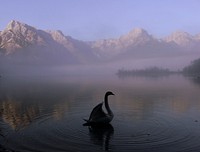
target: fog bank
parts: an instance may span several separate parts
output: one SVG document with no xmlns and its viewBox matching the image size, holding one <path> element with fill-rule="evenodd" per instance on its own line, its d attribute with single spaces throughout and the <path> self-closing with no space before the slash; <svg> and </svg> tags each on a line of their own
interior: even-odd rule
<svg viewBox="0 0 200 152">
<path fill-rule="evenodd" d="M 38 65 L 22 64 L 23 63 L 17 64 L 10 63 L 8 64 L 1 64 L 0 69 L 0 75 L 9 76 L 14 76 L 12 77 L 19 76 L 52 76 L 56 75 L 71 76 L 94 76 L 98 75 L 101 76 L 109 74 L 110 75 L 115 74 L 118 70 L 123 68 L 128 69 L 143 69 L 151 67 L 167 68 L 167 69 L 175 71 L 177 70 L 181 70 L 186 66 L 190 64 L 193 60 L 199 58 L 195 55 L 189 55 L 187 56 L 170 57 L 150 58 L 137 59 L 109 62 L 101 63 L 85 64 L 79 65 L 81 64 L 69 65 L 41 65 L 43 64 Z"/>
</svg>

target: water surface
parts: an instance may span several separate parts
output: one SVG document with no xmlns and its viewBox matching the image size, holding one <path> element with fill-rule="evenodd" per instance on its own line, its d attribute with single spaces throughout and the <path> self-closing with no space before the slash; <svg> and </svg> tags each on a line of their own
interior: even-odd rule
<svg viewBox="0 0 200 152">
<path fill-rule="evenodd" d="M 13 78 L 5 77 L 0 78 L 0 149 L 5 149 L 8 151 L 33 152 L 37 151 L 41 152 L 100 151 L 107 151 L 120 152 L 124 151 L 147 152 L 155 151 L 168 152 L 175 152 L 179 151 L 183 152 L 196 151 L 200 151 L 200 86 L 199 81 L 192 81 L 192 79 L 184 77 L 180 75 L 174 75 L 166 77 L 154 78 L 143 77 L 125 78 L 119 78 L 115 75 L 111 76 L 81 77 L 68 76 L 50 77 L 36 77 L 32 78 L 24 77 Z M 116 95 L 109 98 L 109 102 L 115 116 L 110 125 L 103 127 L 91 127 L 83 126 L 83 119 L 88 117 L 93 107 L 103 100 L 104 95 L 107 90 L 113 91 Z"/>
</svg>

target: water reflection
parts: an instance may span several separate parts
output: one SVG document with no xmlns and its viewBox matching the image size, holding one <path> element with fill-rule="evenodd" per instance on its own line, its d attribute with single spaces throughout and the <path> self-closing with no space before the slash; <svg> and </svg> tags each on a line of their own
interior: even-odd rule
<svg viewBox="0 0 200 152">
<path fill-rule="evenodd" d="M 30 101 L 19 101 L 14 99 L 10 97 L 6 97 L 1 103 L 0 101 L 0 110 L 1 108 L 0 116 L 3 120 L 6 123 L 14 130 L 16 131 L 24 128 L 37 121 L 37 120 L 46 119 L 51 117 L 55 119 L 56 120 L 62 119 L 63 116 L 64 118 L 64 113 L 67 111 L 68 107 L 69 106 L 65 103 L 57 103 L 56 105 L 52 106 L 46 106 L 45 104 L 34 102 L 36 103 L 27 103 Z"/>
<path fill-rule="evenodd" d="M 72 79 L 66 78 L 60 79 L 57 83 L 54 79 L 48 82 L 39 81 L 35 83 L 24 81 L 20 82 L 4 81 L 0 87 L 0 134 L 6 135 L 5 138 L 0 135 L 0 143 L 7 143 L 3 145 L 6 149 L 13 149 L 17 151 L 40 151 L 47 152 L 52 151 L 56 152 L 65 151 L 100 151 L 104 150 L 107 151 L 145 151 L 151 149 L 150 151 L 158 151 L 169 152 L 165 149 L 171 148 L 171 152 L 183 151 L 188 148 L 199 152 L 200 128 L 199 120 L 200 116 L 200 102 L 199 85 L 197 86 L 184 77 L 177 75 L 159 79 L 149 79 L 142 77 L 128 78 L 124 79 L 114 78 L 97 80 Z M 111 125 L 101 127 L 95 126 L 86 127 L 82 126 L 82 118 L 87 117 L 91 107 L 95 106 L 101 100 L 106 90 L 112 90 L 116 95 L 110 102 L 115 117 Z"/>
<path fill-rule="evenodd" d="M 102 150 L 108 151 L 110 148 L 110 140 L 111 140 L 114 133 L 114 129 L 112 125 L 110 124 L 106 124 L 108 125 L 93 125 L 88 127 L 89 129 L 89 133 L 91 142 L 102 147 L 104 149 Z"/>
<path fill-rule="evenodd" d="M 200 76 L 196 76 L 198 77 L 192 77 L 191 80 L 192 80 L 194 84 L 200 85 Z"/>
<path fill-rule="evenodd" d="M 0 126 L 0 141 L 2 140 L 2 141 L 6 138 L 5 137 L 2 126 Z M 10 152 L 6 149 L 4 148 L 6 147 L 4 147 L 2 142 L 1 142 L 0 143 L 0 150 L 1 152 L 5 152 L 7 151 Z M 0 113 L 1 115 L 1 110 Z"/>
</svg>

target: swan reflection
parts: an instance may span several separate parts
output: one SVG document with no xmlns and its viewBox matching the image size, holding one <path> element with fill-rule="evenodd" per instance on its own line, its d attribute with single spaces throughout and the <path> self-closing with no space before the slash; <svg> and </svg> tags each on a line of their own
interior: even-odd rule
<svg viewBox="0 0 200 152">
<path fill-rule="evenodd" d="M 111 124 L 107 124 L 105 125 L 96 125 L 88 126 L 89 130 L 89 133 L 91 142 L 102 147 L 104 149 L 102 150 L 108 151 L 110 148 L 110 141 L 112 138 L 114 133 L 114 129 L 112 125 Z"/>
</svg>

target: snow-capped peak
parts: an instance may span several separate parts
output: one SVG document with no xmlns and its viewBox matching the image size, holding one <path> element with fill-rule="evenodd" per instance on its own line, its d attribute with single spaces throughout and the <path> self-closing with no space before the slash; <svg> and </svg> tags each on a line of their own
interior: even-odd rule
<svg viewBox="0 0 200 152">
<path fill-rule="evenodd" d="M 124 46 L 128 46 L 134 44 L 134 45 L 138 45 L 143 44 L 153 39 L 153 37 L 147 33 L 144 29 L 140 28 L 136 28 L 134 29 L 127 34 L 120 37 L 120 41 L 126 45 Z"/>
<path fill-rule="evenodd" d="M 32 30 L 37 30 L 33 27 L 28 25 L 15 20 L 11 20 L 8 24 L 5 30 L 9 30 L 22 32 L 22 33 L 26 31 L 27 29 Z"/>
<path fill-rule="evenodd" d="M 194 37 L 191 35 L 189 33 L 180 31 L 177 31 L 173 33 L 172 34 L 165 38 L 163 39 L 167 42 L 174 42 L 179 45 L 182 46 L 186 46 L 191 45 L 194 41 Z"/>
<path fill-rule="evenodd" d="M 148 32 L 141 28 L 136 28 L 134 29 L 127 34 L 127 36 L 131 36 L 135 37 L 142 36 L 149 36 L 149 34 L 147 33 Z"/>
</svg>

